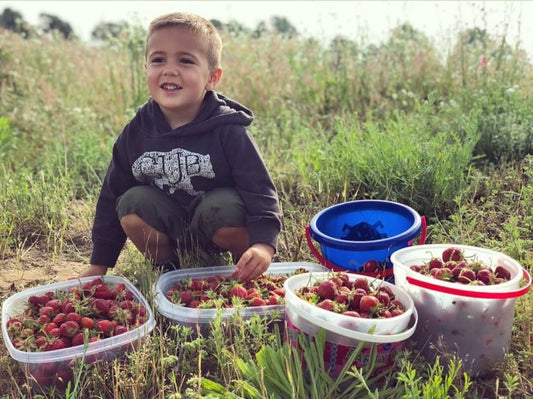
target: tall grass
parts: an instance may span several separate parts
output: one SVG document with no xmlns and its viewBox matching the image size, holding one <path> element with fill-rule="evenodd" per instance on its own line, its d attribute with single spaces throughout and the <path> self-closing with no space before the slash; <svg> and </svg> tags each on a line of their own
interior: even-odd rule
<svg viewBox="0 0 533 399">
<path fill-rule="evenodd" d="M 366 46 L 340 37 L 324 49 L 316 41 L 265 34 L 258 38 L 224 35 L 223 77 L 218 90 L 250 107 L 257 117 L 251 129 L 279 190 L 284 222 L 276 261 L 312 260 L 305 242 L 304 228 L 316 211 L 335 203 L 362 198 L 388 199 L 410 205 L 429 219 L 428 242 L 459 242 L 502 250 L 533 271 L 533 199 L 532 186 L 533 122 L 531 110 L 533 68 L 519 47 L 512 48 L 479 29 L 457 33 L 455 46 L 446 55 L 439 52 L 423 34 L 404 24 L 391 31 L 389 39 L 379 46 Z M 0 259 L 22 258 L 26 249 L 37 246 L 52 257 L 68 253 L 87 263 L 88 247 L 79 238 L 89 233 L 95 201 L 108 163 L 113 141 L 147 95 L 144 79 L 142 46 L 144 30 L 136 25 L 122 37 L 101 47 L 41 37 L 25 40 L 8 32 L 0 32 L 0 96 Z M 78 378 L 65 394 L 48 393 L 45 397 L 86 397 L 117 398 L 284 397 L 269 389 L 268 377 L 284 362 L 290 387 L 315 390 L 289 394 L 285 397 L 411 397 L 525 398 L 533 396 L 531 294 L 517 300 L 511 352 L 493 374 L 474 380 L 462 373 L 460 361 L 448 369 L 425 363 L 409 350 L 399 356 L 397 374 L 376 388 L 362 371 L 346 370 L 354 388 L 343 391 L 336 382 L 320 374 L 305 377 L 296 357 L 288 359 L 291 348 L 283 343 L 266 320 L 214 324 L 212 336 L 204 337 L 159 318 L 157 327 L 145 345 L 122 359 L 80 370 Z M 133 280 L 151 301 L 152 287 L 158 276 L 146 266 L 137 251 L 127 246 L 115 271 Z M 0 373 L 11 376 L 0 383 L 0 392 L 7 397 L 31 397 L 17 364 L 5 355 Z M 308 387 L 306 377 L 321 382 Z M 316 349 L 308 348 L 308 356 L 316 355 Z"/>
</svg>

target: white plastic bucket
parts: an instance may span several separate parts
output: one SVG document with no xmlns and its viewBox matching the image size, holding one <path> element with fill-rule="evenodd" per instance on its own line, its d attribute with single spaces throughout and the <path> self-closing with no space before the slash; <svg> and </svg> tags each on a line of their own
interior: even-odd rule
<svg viewBox="0 0 533 399">
<path fill-rule="evenodd" d="M 352 352 L 362 342 L 369 343 L 364 348 L 360 356 L 354 363 L 358 368 L 367 364 L 372 345 L 377 343 L 377 362 L 383 365 L 380 371 L 393 365 L 394 355 L 414 333 L 417 324 L 418 316 L 413 301 L 404 290 L 385 281 L 355 274 L 348 274 L 352 281 L 358 278 L 365 278 L 369 281 L 370 286 L 385 285 L 389 287 L 406 308 L 406 312 L 402 315 L 386 319 L 370 319 L 358 318 L 339 314 L 319 308 L 298 297 L 295 293 L 298 289 L 330 277 L 332 272 L 307 273 L 291 277 L 284 282 L 286 304 L 285 311 L 289 339 L 295 346 L 298 341 L 298 337 L 301 333 L 314 338 L 320 330 L 324 329 L 326 333 L 326 343 L 324 353 L 324 361 L 329 373 L 333 377 L 337 377 L 349 358 Z M 369 333 L 370 329 L 374 329 L 374 333 Z"/>
<path fill-rule="evenodd" d="M 526 294 L 530 288 L 531 278 L 529 274 L 517 261 L 502 253 L 477 247 L 454 244 L 433 244 L 415 246 L 401 249 L 393 253 L 391 257 L 396 285 L 406 290 L 413 299 L 419 314 L 419 323 L 413 338 L 415 345 L 430 362 L 439 354 L 443 363 L 454 354 L 462 360 L 466 370 L 473 375 L 481 374 L 490 369 L 503 359 L 509 348 L 511 337 L 516 298 Z M 461 249 L 467 259 L 474 259 L 482 262 L 493 269 L 500 264 L 508 268 L 511 274 L 511 280 L 500 284 L 484 286 L 475 286 L 443 281 L 413 271 L 410 266 L 424 264 L 434 257 L 440 257 L 443 251 L 452 246 Z M 525 286 L 521 286 L 521 281 L 525 278 L 526 282 Z"/>
</svg>

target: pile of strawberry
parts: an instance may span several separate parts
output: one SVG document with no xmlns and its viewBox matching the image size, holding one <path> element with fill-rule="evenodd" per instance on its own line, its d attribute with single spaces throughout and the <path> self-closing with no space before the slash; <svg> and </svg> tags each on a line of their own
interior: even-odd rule
<svg viewBox="0 0 533 399">
<path fill-rule="evenodd" d="M 166 293 L 166 297 L 174 304 L 185 307 L 206 309 L 217 308 L 231 308 L 237 305 L 251 307 L 274 305 L 279 305 L 284 303 L 285 292 L 282 286 L 288 276 L 280 275 L 263 274 L 255 279 L 241 282 L 232 276 L 218 275 L 199 278 L 191 278 L 178 281 Z M 297 268 L 293 274 L 298 274 L 308 272 L 303 268 Z"/>
<path fill-rule="evenodd" d="M 371 286 L 368 279 L 364 277 L 357 277 L 351 281 L 348 274 L 343 272 L 338 272 L 333 274 L 327 279 L 317 281 L 312 284 L 300 288 L 294 293 L 300 298 L 322 309 L 352 317 L 371 318 L 388 318 L 398 316 L 405 312 L 405 306 L 396 298 L 394 293 L 390 287 L 384 284 L 379 284 L 375 287 Z"/>
<path fill-rule="evenodd" d="M 59 291 L 30 296 L 25 310 L 21 314 L 7 320 L 6 325 L 8 334 L 14 347 L 23 351 L 36 352 L 57 350 L 84 344 L 86 339 L 89 343 L 124 333 L 146 322 L 146 308 L 134 299 L 133 293 L 127 289 L 124 282 L 109 288 L 100 277 L 91 281 L 63 292 Z"/>
<path fill-rule="evenodd" d="M 434 257 L 424 264 L 410 266 L 410 269 L 424 275 L 445 281 L 470 285 L 485 286 L 499 284 L 511 280 L 511 273 L 505 266 L 499 265 L 493 270 L 492 268 L 478 260 L 470 260 L 465 257 L 463 251 L 459 248 L 451 246 L 442 251 L 441 257 Z"/>
</svg>

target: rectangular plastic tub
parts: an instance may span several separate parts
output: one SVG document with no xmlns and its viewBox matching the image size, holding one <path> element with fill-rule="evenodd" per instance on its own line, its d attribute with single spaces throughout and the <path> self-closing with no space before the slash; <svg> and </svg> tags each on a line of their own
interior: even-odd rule
<svg viewBox="0 0 533 399">
<path fill-rule="evenodd" d="M 218 309 L 212 309 L 190 308 L 177 305 L 168 300 L 165 293 L 174 286 L 179 281 L 190 278 L 204 278 L 218 275 L 229 276 L 234 272 L 235 266 L 217 266 L 213 267 L 183 269 L 169 272 L 161 275 L 155 287 L 155 292 L 154 305 L 157 311 L 173 323 L 192 328 L 195 332 L 198 328 L 202 335 L 208 335 L 210 330 L 210 325 L 219 314 L 223 321 L 237 312 L 236 308 Z M 268 275 L 282 275 L 291 276 L 298 268 L 303 268 L 311 272 L 324 272 L 329 270 L 327 268 L 318 264 L 306 262 L 281 262 L 277 263 L 272 263 L 265 273 Z M 274 314 L 278 314 L 283 317 L 284 309 L 284 305 L 268 305 L 259 307 L 248 307 L 238 310 L 241 317 L 246 320 L 256 314 L 260 316 L 269 316 Z"/>
<path fill-rule="evenodd" d="M 87 345 L 81 345 L 58 350 L 39 352 L 28 352 L 17 349 L 10 340 L 6 325 L 11 318 L 18 316 L 27 308 L 29 296 L 42 295 L 48 292 L 66 292 L 71 289 L 82 285 L 95 279 L 95 277 L 89 277 L 39 286 L 14 294 L 3 303 L 2 310 L 2 333 L 4 342 L 12 358 L 16 360 L 28 379 L 33 388 L 42 389 L 52 385 L 64 388 L 72 376 L 72 366 L 75 359 L 81 358 L 87 363 L 110 360 L 122 355 L 144 339 L 151 331 L 155 324 L 153 313 L 146 299 L 129 280 L 122 277 L 109 275 L 101 277 L 108 287 L 112 288 L 121 283 L 125 284 L 127 290 L 132 292 L 134 301 L 138 302 L 146 308 L 146 319 L 145 323 L 134 329 L 119 335 L 105 338 Z"/>
</svg>

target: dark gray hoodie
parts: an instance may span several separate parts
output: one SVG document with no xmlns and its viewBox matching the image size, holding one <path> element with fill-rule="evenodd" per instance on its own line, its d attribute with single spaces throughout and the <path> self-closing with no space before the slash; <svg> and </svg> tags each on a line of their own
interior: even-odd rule
<svg viewBox="0 0 533 399">
<path fill-rule="evenodd" d="M 276 248 L 281 225 L 279 202 L 275 187 L 256 145 L 247 128 L 253 121 L 253 113 L 242 105 L 213 91 L 208 91 L 206 95 L 200 112 L 192 122 L 174 130 L 170 128 L 158 104 L 151 99 L 139 109 L 136 115 L 126 126 L 114 144 L 112 158 L 98 199 L 92 233 L 93 245 L 91 263 L 110 267 L 114 266 L 126 240 L 125 234 L 121 228 L 115 208 L 116 199 L 134 185 L 152 185 L 158 187 L 185 207 L 197 196 L 212 189 L 222 187 L 233 187 L 238 191 L 246 207 L 250 244 L 259 242 L 268 244 Z"/>
</svg>

